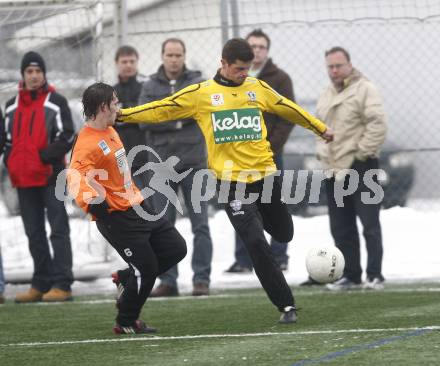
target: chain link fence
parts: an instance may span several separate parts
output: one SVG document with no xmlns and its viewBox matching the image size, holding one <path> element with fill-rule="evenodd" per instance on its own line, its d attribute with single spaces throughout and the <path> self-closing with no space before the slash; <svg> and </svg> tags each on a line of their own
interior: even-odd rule
<svg viewBox="0 0 440 366">
<path fill-rule="evenodd" d="M 40 52 L 46 60 L 49 79 L 70 101 L 78 127 L 82 122 L 78 100 L 84 88 L 96 79 L 112 83 L 116 81 L 114 54 L 118 46 L 125 43 L 135 46 L 140 54 L 140 72 L 145 75 L 153 74 L 160 64 L 161 43 L 168 37 L 178 37 L 185 41 L 187 50 L 187 67 L 202 70 L 206 78 L 212 77 L 220 65 L 221 48 L 226 39 L 235 36 L 243 37 L 254 28 L 262 28 L 272 39 L 270 54 L 276 64 L 287 72 L 293 80 L 297 103 L 314 113 L 316 98 L 329 81 L 325 70 L 324 51 L 338 44 L 350 51 L 353 65 L 377 85 L 383 95 L 389 120 L 389 129 L 384 156 L 388 178 L 394 182 L 386 190 L 386 197 L 392 204 L 409 205 L 420 210 L 439 210 L 440 187 L 437 183 L 440 177 L 440 133 L 436 123 L 440 120 L 439 93 L 440 70 L 436 62 L 440 57 L 440 46 L 437 37 L 440 27 L 440 2 L 436 0 L 395 0 L 386 2 L 378 0 L 182 0 L 36 1 L 0 1 L 0 38 L 2 45 L 2 56 L 0 60 L 0 103 L 3 108 L 7 99 L 15 94 L 20 77 L 19 66 L 22 55 L 30 49 Z M 300 156 L 302 167 L 309 167 L 307 158 L 313 156 L 313 145 L 302 151 L 297 149 L 294 130 L 286 148 L 286 155 Z"/>
<path fill-rule="evenodd" d="M 440 116 L 438 104 L 440 69 L 434 65 L 440 52 L 436 35 L 440 26 L 440 2 L 433 0 L 399 0 L 389 2 L 356 0 L 271 1 L 263 0 L 217 0 L 151 1 L 119 0 L 110 1 L 0 1 L 0 35 L 3 46 L 0 62 L 0 105 L 16 92 L 17 82 L 20 78 L 19 63 L 24 52 L 31 49 L 42 52 L 48 65 L 48 79 L 75 104 L 85 86 L 98 79 L 112 83 L 116 81 L 114 54 L 117 47 L 122 41 L 135 46 L 140 51 L 140 71 L 146 75 L 155 72 L 160 63 L 160 45 L 167 37 L 180 37 L 187 43 L 187 64 L 190 68 L 201 69 L 207 78 L 212 76 L 219 66 L 220 53 L 223 42 L 231 36 L 244 36 L 254 28 L 262 28 L 272 39 L 271 55 L 276 64 L 288 72 L 293 80 L 297 102 L 312 110 L 318 94 L 328 82 L 324 62 L 324 51 L 335 45 L 343 46 L 350 51 L 354 66 L 377 84 L 383 96 L 390 123 L 388 138 L 392 149 L 407 153 L 394 159 L 393 164 L 412 164 L 415 168 L 415 178 L 409 197 L 433 199 L 439 196 L 439 189 L 435 183 L 438 179 L 439 134 L 436 123 Z M 80 122 L 80 107 L 74 105 L 76 119 Z"/>
</svg>

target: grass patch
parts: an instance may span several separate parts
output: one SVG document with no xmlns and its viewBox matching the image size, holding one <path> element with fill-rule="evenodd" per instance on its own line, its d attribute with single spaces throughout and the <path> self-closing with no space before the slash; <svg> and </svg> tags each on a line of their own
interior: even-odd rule
<svg viewBox="0 0 440 366">
<path fill-rule="evenodd" d="M 389 286 L 384 292 L 360 291 L 332 293 L 316 289 L 297 289 L 295 294 L 300 311 L 298 324 L 285 326 L 277 323 L 279 314 L 261 290 L 222 291 L 213 296 L 202 298 L 189 297 L 147 301 L 142 318 L 160 330 L 157 336 L 116 336 L 111 333 L 115 312 L 114 303 L 109 298 L 95 297 L 77 297 L 73 303 L 16 305 L 10 302 L 0 308 L 0 341 L 1 365 L 118 365 L 122 363 L 141 365 L 285 365 L 323 363 L 319 359 L 340 351 L 338 357 L 325 359 L 325 365 L 436 365 L 440 351 L 440 332 L 436 330 L 409 337 L 404 336 L 418 327 L 440 326 L 439 304 L 440 285 L 415 285 L 408 286 Z M 391 342 L 368 348 L 369 344 L 402 336 Z M 352 353 L 345 352 L 352 347 L 356 350 Z"/>
</svg>

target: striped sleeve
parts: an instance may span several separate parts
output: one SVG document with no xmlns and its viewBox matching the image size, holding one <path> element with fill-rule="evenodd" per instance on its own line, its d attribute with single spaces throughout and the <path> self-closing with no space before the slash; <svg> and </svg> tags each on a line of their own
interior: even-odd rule
<svg viewBox="0 0 440 366">
<path fill-rule="evenodd" d="M 41 151 L 41 157 L 45 163 L 56 163 L 63 159 L 65 154 L 71 149 L 75 135 L 71 113 L 71 112 L 66 99 L 58 93 L 50 93 L 45 103 L 45 108 L 51 109 L 55 114 L 55 125 L 56 134 L 49 142 L 48 147 Z"/>
<path fill-rule="evenodd" d="M 285 120 L 295 124 L 298 124 L 305 128 L 310 130 L 319 136 L 326 131 L 327 126 L 317 118 L 313 116 L 298 105 L 292 101 L 280 95 L 266 83 L 260 80 L 259 81 L 265 97 L 265 111 L 279 116 Z"/>
<path fill-rule="evenodd" d="M 189 118 L 194 118 L 197 112 L 197 107 L 198 91 L 200 88 L 200 84 L 193 84 L 183 89 L 168 97 L 161 100 L 148 103 L 132 108 L 122 109 L 118 121 L 124 122 L 141 123 L 156 123 Z"/>
</svg>

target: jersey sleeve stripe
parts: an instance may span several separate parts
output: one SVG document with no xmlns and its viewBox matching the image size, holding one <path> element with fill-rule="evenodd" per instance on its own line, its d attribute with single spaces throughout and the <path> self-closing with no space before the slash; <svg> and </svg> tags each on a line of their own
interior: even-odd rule
<svg viewBox="0 0 440 366">
<path fill-rule="evenodd" d="M 283 99 L 280 99 L 277 103 L 277 105 L 281 105 L 283 106 L 294 110 L 303 118 L 307 125 L 308 125 L 312 128 L 310 129 L 314 131 L 319 135 L 323 134 L 322 133 L 315 125 L 310 122 L 310 120 L 305 117 L 301 111 L 287 104 L 283 103 Z"/>
<path fill-rule="evenodd" d="M 189 90 L 184 90 L 180 93 L 178 92 L 172 96 L 170 98 L 170 103 L 163 104 L 156 106 L 150 106 L 143 108 L 136 108 L 136 110 L 132 112 L 128 113 L 123 113 L 121 117 L 125 117 L 144 112 L 150 110 L 152 110 L 160 108 L 177 107 L 181 107 L 181 105 L 176 100 L 186 94 L 190 93 L 195 92 L 200 88 L 200 84 L 195 84 L 196 88 Z M 147 103 L 148 106 L 151 103 Z M 150 102 L 153 103 L 155 102 Z"/>
</svg>

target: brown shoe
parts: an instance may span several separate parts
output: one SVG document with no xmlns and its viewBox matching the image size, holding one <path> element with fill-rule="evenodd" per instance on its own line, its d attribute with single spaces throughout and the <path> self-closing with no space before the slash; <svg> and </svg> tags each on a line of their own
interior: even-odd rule
<svg viewBox="0 0 440 366">
<path fill-rule="evenodd" d="M 72 293 L 71 291 L 65 291 L 61 289 L 57 288 L 52 288 L 49 292 L 45 293 L 42 297 L 42 301 L 47 302 L 58 302 L 69 301 L 73 300 Z"/>
<path fill-rule="evenodd" d="M 193 289 L 192 295 L 195 296 L 205 296 L 209 295 L 209 286 L 207 283 L 203 283 L 199 282 L 194 284 Z"/>
<path fill-rule="evenodd" d="M 26 303 L 37 302 L 41 301 L 44 293 L 32 287 L 28 290 L 28 291 L 16 294 L 15 301 L 17 303 Z"/>
<path fill-rule="evenodd" d="M 168 285 L 162 284 L 158 286 L 151 292 L 149 297 L 172 297 L 179 296 L 179 293 L 177 287 L 173 287 Z"/>
</svg>

